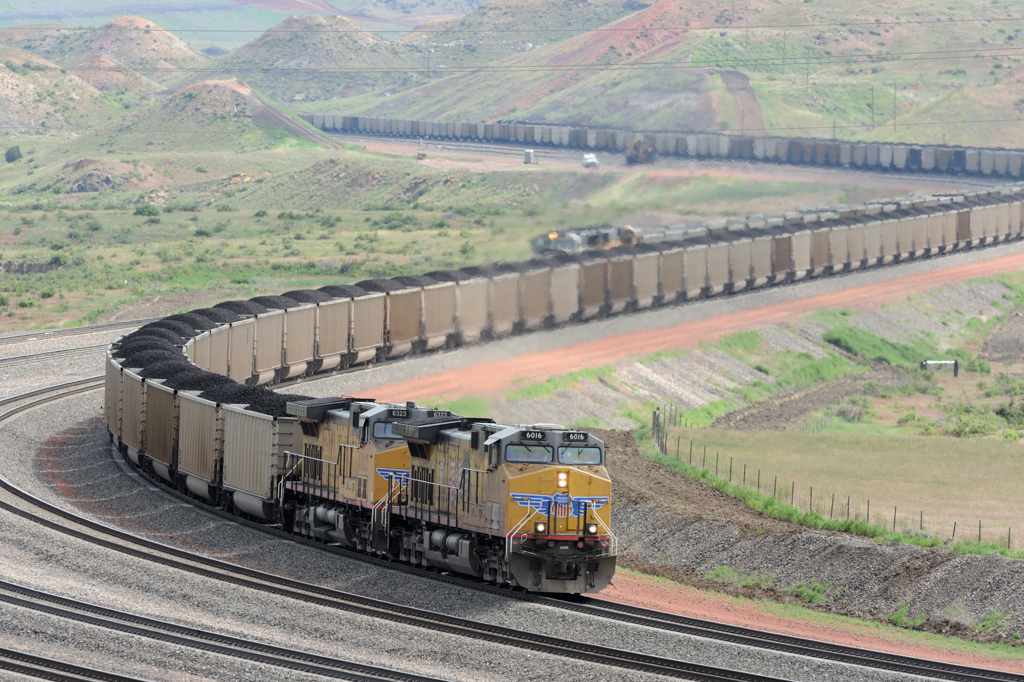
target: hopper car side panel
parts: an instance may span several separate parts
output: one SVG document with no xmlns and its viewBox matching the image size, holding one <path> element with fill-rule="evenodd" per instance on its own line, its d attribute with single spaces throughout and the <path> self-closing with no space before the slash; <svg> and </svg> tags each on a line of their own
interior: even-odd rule
<svg viewBox="0 0 1024 682">
<path fill-rule="evenodd" d="M 275 311 L 256 316 L 256 360 L 254 380 L 256 384 L 263 384 L 272 381 L 276 374 L 277 368 L 281 366 L 282 361 L 284 338 L 284 311 Z"/>
<path fill-rule="evenodd" d="M 352 304 L 351 299 L 338 299 L 320 303 L 318 313 L 317 355 L 318 359 L 318 370 L 329 370 L 342 365 L 349 352 L 351 329 Z M 378 320 L 378 328 L 383 332 L 383 320 Z"/>
<path fill-rule="evenodd" d="M 215 329 L 210 332 L 210 356 L 209 371 L 224 376 L 228 376 L 229 341 L 230 329 L 227 325 Z"/>
<path fill-rule="evenodd" d="M 432 349 L 445 346 L 450 338 L 454 338 L 455 330 L 455 285 L 452 281 L 424 287 L 423 292 L 424 320 L 424 349 Z"/>
<path fill-rule="evenodd" d="M 519 320 L 518 314 L 519 308 L 518 296 L 520 275 L 516 273 L 506 273 L 492 277 L 489 281 L 488 306 L 490 314 L 490 323 L 492 335 L 499 336 L 511 333 Z"/>
<path fill-rule="evenodd" d="M 607 281 L 609 309 L 609 313 L 617 313 L 627 308 L 633 300 L 633 269 L 634 261 L 633 256 L 620 256 L 609 259 L 607 269 L 608 277 Z"/>
<path fill-rule="evenodd" d="M 456 289 L 456 312 L 457 328 L 460 340 L 464 343 L 470 343 L 478 340 L 487 326 L 487 303 L 488 283 L 486 279 L 482 278 L 459 282 Z"/>
<path fill-rule="evenodd" d="M 388 310 L 387 319 L 389 327 L 389 356 L 397 356 L 411 352 L 420 339 L 421 335 L 423 311 L 422 304 L 422 290 L 417 288 L 387 293 L 387 304 Z"/>
<path fill-rule="evenodd" d="M 230 324 L 229 336 L 229 378 L 237 382 L 243 382 L 250 378 L 254 371 L 255 345 L 255 319 L 248 319 Z"/>
<path fill-rule="evenodd" d="M 384 347 L 385 341 L 385 330 L 387 326 L 387 303 L 385 293 L 376 293 L 352 299 L 352 344 L 353 362 L 364 362 L 375 358 Z"/>
<path fill-rule="evenodd" d="M 532 330 L 540 328 L 546 323 L 551 312 L 551 268 L 540 268 L 523 272 L 520 278 L 520 290 L 519 294 L 520 308 L 519 316 L 522 328 L 526 330 Z"/>
<path fill-rule="evenodd" d="M 663 302 L 670 303 L 685 297 L 686 293 L 684 278 L 684 262 L 685 252 L 681 247 L 667 249 L 659 254 L 659 265 L 658 269 L 659 277 L 659 293 Z"/>
<path fill-rule="evenodd" d="M 655 252 L 639 253 L 635 258 L 633 266 L 633 297 L 636 307 L 640 309 L 650 307 L 658 297 L 659 270 L 660 254 Z"/>
<path fill-rule="evenodd" d="M 179 426 L 177 471 L 183 475 L 193 477 L 207 486 L 218 483 L 218 472 L 221 454 L 219 446 L 221 442 L 219 431 L 223 428 L 220 422 L 220 409 L 216 403 L 198 397 L 197 392 L 179 392 Z M 211 499 L 210 491 L 206 488 L 206 498 Z"/>
<path fill-rule="evenodd" d="M 148 456 L 154 469 L 160 477 L 170 482 L 173 480 L 170 471 L 175 465 L 174 457 L 177 434 L 177 420 L 178 416 L 176 394 L 174 390 L 163 386 L 161 381 L 146 380 L 145 432 L 146 431 L 144 454 Z"/>
<path fill-rule="evenodd" d="M 708 246 L 704 244 L 697 244 L 684 249 L 683 284 L 682 292 L 687 300 L 699 298 L 704 292 L 707 286 L 708 260 Z"/>
<path fill-rule="evenodd" d="M 105 367 L 104 400 L 104 417 L 110 431 L 115 438 L 121 438 L 121 405 L 122 383 L 121 369 L 108 351 Z"/>
</svg>

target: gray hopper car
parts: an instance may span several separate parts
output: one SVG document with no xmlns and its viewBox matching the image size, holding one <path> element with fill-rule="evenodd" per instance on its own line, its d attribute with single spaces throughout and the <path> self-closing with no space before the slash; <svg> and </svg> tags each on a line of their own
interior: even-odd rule
<svg viewBox="0 0 1024 682">
<path fill-rule="evenodd" d="M 1010 149 L 971 148 L 955 146 L 844 142 L 834 140 L 755 137 L 742 135 L 675 132 L 633 132 L 531 124 L 479 123 L 451 123 L 370 117 L 304 114 L 303 118 L 312 125 L 328 132 L 369 134 L 405 137 L 520 143 L 622 153 L 638 138 L 652 139 L 659 154 L 683 157 L 738 159 L 786 164 L 851 167 L 883 171 L 979 175 L 1018 178 L 1024 177 L 1024 150 Z"/>
<path fill-rule="evenodd" d="M 391 280 L 378 280 L 308 292 L 302 301 L 285 297 L 258 297 L 259 302 L 227 302 L 216 307 L 232 311 L 231 321 L 220 321 L 185 338 L 179 348 L 195 366 L 255 387 L 407 354 L 646 308 L 937 255 L 1022 238 L 1022 186 L 972 195 L 935 197 L 904 204 L 875 205 L 751 222 L 697 234 L 692 232 L 633 247 Z M 229 505 L 250 517 L 266 519 L 277 499 L 287 452 L 294 452 L 302 441 L 301 425 L 292 417 L 260 413 L 244 405 L 205 399 L 196 391 L 174 389 L 162 378 L 147 378 L 146 368 L 132 367 L 113 345 L 107 357 L 104 414 L 111 437 L 130 461 L 202 499 Z"/>
</svg>

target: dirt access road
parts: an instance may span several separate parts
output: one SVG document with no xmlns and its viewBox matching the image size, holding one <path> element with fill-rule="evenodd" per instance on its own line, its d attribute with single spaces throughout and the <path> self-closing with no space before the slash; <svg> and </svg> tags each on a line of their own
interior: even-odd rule
<svg viewBox="0 0 1024 682">
<path fill-rule="evenodd" d="M 606 365 L 663 351 L 688 348 L 734 333 L 779 323 L 825 309 L 870 310 L 887 303 L 961 281 L 1024 269 L 1024 243 L 1016 243 L 770 289 L 736 296 L 713 299 L 534 334 L 453 352 L 392 363 L 337 380 L 323 380 L 323 389 L 346 392 L 372 390 L 377 399 L 396 401 L 502 395 L 515 383 L 555 376 L 589 367 Z"/>
</svg>

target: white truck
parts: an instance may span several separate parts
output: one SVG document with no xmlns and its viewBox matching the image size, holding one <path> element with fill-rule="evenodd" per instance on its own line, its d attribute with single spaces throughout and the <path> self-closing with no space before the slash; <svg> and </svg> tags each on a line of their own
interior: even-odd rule
<svg viewBox="0 0 1024 682">
<path fill-rule="evenodd" d="M 582 160 L 582 164 L 584 168 L 594 168 L 598 167 L 599 163 L 595 154 L 591 153 L 583 154 Z"/>
</svg>

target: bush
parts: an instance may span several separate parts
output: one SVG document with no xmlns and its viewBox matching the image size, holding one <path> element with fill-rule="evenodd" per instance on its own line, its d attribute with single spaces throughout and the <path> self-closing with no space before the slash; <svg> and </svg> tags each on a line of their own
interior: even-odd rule
<svg viewBox="0 0 1024 682">
<path fill-rule="evenodd" d="M 61 253 L 57 253 L 52 256 L 49 261 L 51 264 L 55 264 L 59 266 L 64 266 L 68 264 L 69 260 L 68 255 Z"/>
<path fill-rule="evenodd" d="M 135 208 L 134 214 L 140 216 L 155 217 L 160 215 L 160 209 L 156 206 L 152 204 L 143 204 Z"/>
<path fill-rule="evenodd" d="M 204 238 L 213 236 L 211 232 L 203 228 L 199 228 L 194 231 L 194 236 L 200 238 Z"/>
<path fill-rule="evenodd" d="M 258 218 L 262 218 L 268 216 L 268 212 L 262 209 L 257 211 L 254 215 L 254 217 Z"/>
<path fill-rule="evenodd" d="M 908 619 L 909 609 L 908 605 L 904 602 L 900 602 L 897 608 L 886 615 L 890 623 L 899 627 L 915 627 L 922 624 L 927 618 L 927 614 L 922 614 Z"/>
<path fill-rule="evenodd" d="M 22 158 L 22 153 L 19 146 L 12 146 L 6 150 L 5 154 L 5 158 L 8 163 L 12 163 Z"/>
<path fill-rule="evenodd" d="M 146 219 L 145 223 L 148 224 L 158 224 L 161 222 L 160 218 L 156 217 L 150 217 Z"/>
</svg>

